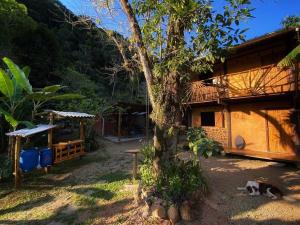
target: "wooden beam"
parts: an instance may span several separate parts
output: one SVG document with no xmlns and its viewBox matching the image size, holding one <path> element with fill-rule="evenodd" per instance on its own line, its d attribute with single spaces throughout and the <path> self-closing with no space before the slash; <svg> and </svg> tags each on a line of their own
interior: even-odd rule
<svg viewBox="0 0 300 225">
<path fill-rule="evenodd" d="M 53 144 L 53 129 L 49 129 L 51 130 L 48 130 L 48 148 L 52 148 Z"/>
<path fill-rule="evenodd" d="M 20 162 L 20 157 L 21 141 L 21 137 L 17 136 L 16 138 L 15 145 L 15 155 L 14 166 L 15 182 L 15 188 L 19 188 L 21 183 L 21 178 L 20 167 L 19 160 Z"/>
<path fill-rule="evenodd" d="M 50 113 L 49 116 L 49 124 L 53 125 L 54 121 L 54 117 L 53 113 Z"/>
<path fill-rule="evenodd" d="M 84 140 L 83 141 L 85 140 L 84 127 L 84 123 L 81 119 L 80 124 L 80 140 Z"/>
<path fill-rule="evenodd" d="M 121 125 L 122 121 L 121 110 L 119 110 L 118 115 L 118 140 L 120 143 L 121 133 Z"/>
<path fill-rule="evenodd" d="M 232 147 L 232 137 L 231 122 L 231 113 L 229 107 L 230 106 L 226 106 L 224 112 L 225 110 L 226 129 L 227 127 L 228 135 L 228 144 L 227 148 L 231 149 Z"/>
</svg>

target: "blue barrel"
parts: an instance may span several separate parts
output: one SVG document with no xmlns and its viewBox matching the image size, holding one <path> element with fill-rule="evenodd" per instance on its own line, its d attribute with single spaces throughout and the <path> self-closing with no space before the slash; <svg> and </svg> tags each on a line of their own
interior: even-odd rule
<svg viewBox="0 0 300 225">
<path fill-rule="evenodd" d="M 21 168 L 23 172 L 27 172 L 31 171 L 37 167 L 39 160 L 39 153 L 37 150 L 33 149 L 29 149 L 27 150 L 21 150 L 20 157 L 20 168 Z"/>
<path fill-rule="evenodd" d="M 53 158 L 52 149 L 48 148 L 45 148 L 40 150 L 40 166 L 43 167 L 51 166 L 53 163 Z"/>
</svg>

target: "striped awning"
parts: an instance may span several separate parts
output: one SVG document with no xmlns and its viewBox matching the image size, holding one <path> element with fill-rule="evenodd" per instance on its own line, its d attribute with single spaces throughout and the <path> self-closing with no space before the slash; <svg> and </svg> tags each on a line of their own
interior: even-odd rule
<svg viewBox="0 0 300 225">
<path fill-rule="evenodd" d="M 56 125 L 39 124 L 34 128 L 31 129 L 27 128 L 22 129 L 14 131 L 15 132 L 6 133 L 7 136 L 15 136 L 24 137 L 24 138 L 32 135 L 38 133 L 52 129 L 56 127 Z"/>
<path fill-rule="evenodd" d="M 52 110 L 49 112 L 51 112 L 58 116 L 63 117 L 78 118 L 92 118 L 96 116 L 94 115 L 89 114 L 85 113 L 75 112 L 70 112 L 58 111 Z"/>
</svg>

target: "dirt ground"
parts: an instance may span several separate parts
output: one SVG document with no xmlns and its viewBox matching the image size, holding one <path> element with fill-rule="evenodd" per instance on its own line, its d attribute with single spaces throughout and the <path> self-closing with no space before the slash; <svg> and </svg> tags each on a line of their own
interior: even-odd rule
<svg viewBox="0 0 300 225">
<path fill-rule="evenodd" d="M 240 225 L 300 225 L 300 170 L 295 168 L 295 166 L 272 162 L 232 156 L 202 159 L 202 166 L 207 178 L 210 190 L 210 194 L 206 200 L 202 212 L 202 218 L 201 225 L 212 225 L 216 224 L 223 225 L 229 224 Z M 268 197 L 260 196 L 251 197 L 241 191 L 237 191 L 237 187 L 244 186 L 248 180 L 255 180 L 264 181 L 273 184 L 282 190 L 285 195 L 291 198 L 294 202 L 283 200 L 272 200 Z"/>
<path fill-rule="evenodd" d="M 82 160 L 75 161 L 71 164 L 65 164 L 57 168 L 54 167 L 50 174 L 37 176 L 29 175 L 25 177 L 23 189 L 19 191 L 12 191 L 10 186 L 0 185 L 0 224 L 40 224 L 51 225 L 80 224 L 84 225 L 91 224 L 154 224 L 154 222 L 139 220 L 137 215 L 138 209 L 134 206 L 132 192 L 123 189 L 125 184 L 131 183 L 130 176 L 132 165 L 132 155 L 125 153 L 125 150 L 138 148 L 143 144 L 137 141 L 118 144 L 105 141 L 106 151 L 100 150 L 89 154 Z M 209 195 L 196 211 L 198 215 L 197 219 L 189 223 L 180 223 L 190 225 L 225 225 L 229 224 L 238 225 L 296 225 L 300 225 L 300 171 L 290 165 L 232 156 L 220 157 L 201 160 L 203 171 L 207 179 L 210 191 Z M 247 180 L 258 180 L 267 181 L 279 187 L 288 196 L 297 201 L 292 203 L 285 200 L 272 200 L 264 196 L 250 197 L 241 191 L 237 191 L 237 187 L 245 185 Z"/>
</svg>

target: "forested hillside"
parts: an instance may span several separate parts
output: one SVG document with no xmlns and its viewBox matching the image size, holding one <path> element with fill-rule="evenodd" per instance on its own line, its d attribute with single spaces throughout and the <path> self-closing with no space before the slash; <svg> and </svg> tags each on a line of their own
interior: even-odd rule
<svg viewBox="0 0 300 225">
<path fill-rule="evenodd" d="M 92 96 L 94 97 L 98 96 L 103 99 L 116 101 L 120 100 L 137 101 L 138 94 L 137 76 L 131 77 L 122 70 L 117 74 L 112 72 L 111 68 L 122 63 L 122 59 L 114 43 L 107 37 L 106 33 L 99 29 L 92 23 L 89 25 L 77 23 L 72 24 L 65 18 L 67 14 L 73 21 L 78 21 L 77 17 L 69 11 L 57 0 L 1 0 L 0 5 L 0 25 L 1 29 L 0 38 L 0 57 L 8 57 L 14 60 L 14 62 L 22 66 L 27 65 L 31 67 L 30 81 L 33 87 L 42 87 L 46 85 L 61 83 L 66 84 L 70 89 L 78 91 L 88 97 Z"/>
<path fill-rule="evenodd" d="M 22 68 L 28 65 L 31 69 L 29 77 L 30 82 L 33 88 L 39 88 L 56 84 L 66 86 L 62 92 L 81 94 L 86 97 L 82 100 L 62 101 L 49 102 L 43 108 L 50 108 L 81 111 L 97 114 L 101 113 L 106 108 L 119 101 L 134 102 L 144 102 L 144 93 L 139 74 L 135 73 L 129 73 L 126 69 L 122 70 L 123 61 L 118 49 L 113 41 L 108 37 L 107 32 L 98 28 L 90 21 L 81 22 L 80 17 L 75 15 L 67 9 L 57 0 L 0 0 L 0 58 L 7 57 L 11 59 Z M 6 140 L 4 133 L 8 130 L 8 125 L 1 116 L 0 138 L 0 149 L 4 148 Z M 22 113 L 18 119 L 27 120 L 31 113 L 30 110 L 26 110 L 26 103 Z M 124 42 L 128 42 L 121 35 L 113 34 Z M 6 69 L 1 59 L 0 67 Z"/>
</svg>

